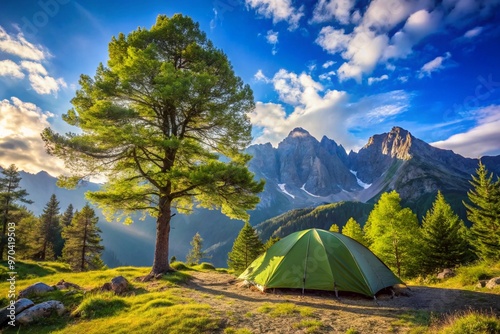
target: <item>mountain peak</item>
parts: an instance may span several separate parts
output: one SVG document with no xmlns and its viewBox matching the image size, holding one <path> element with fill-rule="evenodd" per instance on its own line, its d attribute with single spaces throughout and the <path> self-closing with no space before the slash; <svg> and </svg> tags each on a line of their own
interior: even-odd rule
<svg viewBox="0 0 500 334">
<path fill-rule="evenodd" d="M 311 136 L 309 132 L 306 130 L 300 127 L 298 127 L 294 129 L 289 133 L 288 137 L 306 137 Z"/>
</svg>

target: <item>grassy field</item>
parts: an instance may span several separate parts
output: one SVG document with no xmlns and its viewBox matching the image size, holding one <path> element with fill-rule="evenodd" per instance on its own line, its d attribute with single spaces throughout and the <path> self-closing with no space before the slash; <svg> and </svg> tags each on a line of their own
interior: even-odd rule
<svg viewBox="0 0 500 334">
<path fill-rule="evenodd" d="M 159 280 L 144 283 L 135 279 L 147 274 L 150 268 L 126 267 L 80 273 L 73 273 L 64 264 L 52 262 L 27 262 L 17 263 L 18 278 L 16 284 L 17 292 L 32 284 L 40 281 L 52 286 L 62 279 L 74 283 L 85 289 L 72 291 L 56 291 L 30 298 L 36 303 L 53 299 L 62 301 L 68 311 L 61 317 L 55 315 L 29 326 L 4 329 L 3 333 L 83 333 L 87 334 L 98 333 L 251 333 L 265 332 L 265 328 L 274 328 L 273 332 L 290 333 L 366 333 L 366 323 L 379 328 L 378 332 L 415 333 L 500 333 L 500 321 L 495 311 L 464 311 L 448 313 L 437 313 L 429 310 L 395 309 L 387 307 L 377 307 L 369 300 L 339 303 L 325 299 L 317 301 L 315 297 L 310 299 L 297 297 L 264 295 L 257 293 L 250 294 L 246 291 L 236 287 L 232 282 L 234 278 L 223 270 L 216 270 L 208 263 L 189 268 L 180 262 L 176 266 L 179 271 L 164 276 Z M 471 293 L 476 290 L 476 280 L 500 275 L 500 264 L 482 264 L 458 269 L 458 275 L 443 282 L 430 279 L 411 282 L 416 285 L 423 284 L 437 288 L 458 289 Z M 131 289 L 123 295 L 117 296 L 109 292 L 89 292 L 119 275 L 123 276 L 131 283 Z M 6 265 L 0 262 L 0 296 L 6 296 L 8 288 Z M 478 294 L 482 299 L 500 295 L 500 289 L 494 289 L 485 294 Z M 2 308 L 9 301 L 4 297 L 0 301 Z M 228 282 L 223 284 L 217 282 L 223 278 Z M 361 319 L 356 323 L 355 316 Z"/>
</svg>

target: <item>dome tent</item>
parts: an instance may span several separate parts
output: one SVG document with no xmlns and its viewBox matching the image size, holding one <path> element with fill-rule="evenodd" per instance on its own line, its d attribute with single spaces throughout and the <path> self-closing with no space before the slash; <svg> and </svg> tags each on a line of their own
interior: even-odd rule
<svg viewBox="0 0 500 334">
<path fill-rule="evenodd" d="M 238 278 L 252 282 L 263 290 L 270 288 L 295 288 L 334 291 L 342 291 L 358 293 L 372 297 L 379 291 L 384 288 L 403 283 L 386 265 L 367 248 L 356 241 L 339 233 L 334 233 L 319 229 L 309 229 L 290 234 L 276 243 L 252 263 Z"/>
</svg>

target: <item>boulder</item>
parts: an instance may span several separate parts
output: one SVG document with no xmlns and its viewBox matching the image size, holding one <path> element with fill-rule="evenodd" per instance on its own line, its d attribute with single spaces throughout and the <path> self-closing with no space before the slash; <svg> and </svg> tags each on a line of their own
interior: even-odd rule
<svg viewBox="0 0 500 334">
<path fill-rule="evenodd" d="M 60 280 L 55 286 L 55 288 L 59 290 L 70 289 L 76 289 L 81 290 L 81 287 L 76 284 L 64 281 L 65 280 Z"/>
<path fill-rule="evenodd" d="M 437 277 L 439 279 L 444 279 L 455 276 L 455 274 L 453 270 L 451 269 L 445 268 L 447 269 L 443 269 L 443 271 L 438 274 Z"/>
<path fill-rule="evenodd" d="M 114 277 L 111 281 L 111 287 L 113 291 L 117 294 L 120 294 L 128 290 L 129 286 L 129 283 L 127 279 L 122 276 L 116 276 L 118 277 Z"/>
<path fill-rule="evenodd" d="M 34 306 L 34 303 L 30 300 L 26 298 L 22 298 L 17 301 L 16 302 L 5 307 L 0 310 L 0 326 L 1 326 L 12 320 L 15 320 L 15 316 L 23 311 L 28 308 Z"/>
<path fill-rule="evenodd" d="M 46 284 L 41 282 L 38 282 L 26 288 L 19 293 L 19 298 L 24 298 L 31 295 L 36 295 L 45 293 L 54 290 L 54 288 Z"/>
<path fill-rule="evenodd" d="M 500 285 L 500 277 L 496 277 L 491 279 L 486 283 L 485 287 L 489 289 L 494 289 L 492 288 L 499 287 Z"/>
<path fill-rule="evenodd" d="M 479 281 L 476 286 L 476 288 L 484 288 L 486 285 L 488 281 L 489 280 L 479 280 Z"/>
<path fill-rule="evenodd" d="M 53 300 L 47 301 L 33 306 L 23 311 L 16 316 L 16 321 L 20 324 L 28 324 L 40 319 L 46 317 L 50 316 L 53 312 L 57 312 L 60 317 L 64 313 L 65 309 L 63 304 L 60 301 Z"/>
<path fill-rule="evenodd" d="M 112 288 L 111 283 L 107 282 L 103 284 L 103 286 L 99 289 L 101 292 L 108 291 L 112 291 Z"/>
</svg>

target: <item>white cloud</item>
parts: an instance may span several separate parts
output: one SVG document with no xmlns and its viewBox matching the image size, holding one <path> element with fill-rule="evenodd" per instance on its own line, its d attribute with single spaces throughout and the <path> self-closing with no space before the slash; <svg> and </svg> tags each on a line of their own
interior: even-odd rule
<svg viewBox="0 0 500 334">
<path fill-rule="evenodd" d="M 46 51 L 39 45 L 35 45 L 27 41 L 22 33 L 18 33 L 16 37 L 9 34 L 0 26 L 0 51 L 25 59 L 36 60 L 40 61 L 46 59 L 50 54 Z"/>
<path fill-rule="evenodd" d="M 278 42 L 278 37 L 279 33 L 275 31 L 271 30 L 270 29 L 267 33 L 266 38 L 267 42 L 272 45 L 273 45 L 272 52 L 272 53 L 274 56 L 277 52 L 276 46 Z"/>
<path fill-rule="evenodd" d="M 289 25 L 289 29 L 293 30 L 298 28 L 301 17 L 304 16 L 303 10 L 303 6 L 298 9 L 294 8 L 290 0 L 245 0 L 246 5 L 254 9 L 261 15 L 267 18 L 272 18 L 274 24 L 275 24 L 281 21 L 286 21 Z"/>
<path fill-rule="evenodd" d="M 0 76 L 4 76 L 16 78 L 20 79 L 24 78 L 25 74 L 21 71 L 21 67 L 18 64 L 8 59 L 0 61 Z"/>
<path fill-rule="evenodd" d="M 314 9 L 313 14 L 312 22 L 322 22 L 329 21 L 335 19 L 340 23 L 345 25 L 349 24 L 352 10 L 355 4 L 356 0 L 320 0 L 316 5 Z"/>
<path fill-rule="evenodd" d="M 257 102 L 255 110 L 249 116 L 251 121 L 254 126 L 262 131 L 262 135 L 255 139 L 255 143 L 261 143 L 270 142 L 274 145 L 287 136 L 294 127 L 305 127 L 313 136 L 320 138 L 325 135 L 341 143 L 348 149 L 358 149 L 363 143 L 348 131 L 354 128 L 364 128 L 377 124 L 402 112 L 407 108 L 409 97 L 404 91 L 396 91 L 367 97 L 354 101 L 349 101 L 349 95 L 344 91 L 325 89 L 320 83 L 316 82 L 306 73 L 296 74 L 282 69 L 273 76 L 273 82 L 276 90 L 284 104 L 278 103 L 269 103 Z M 293 107 L 293 111 L 287 115 L 284 103 Z"/>
<path fill-rule="evenodd" d="M 321 74 L 320 76 L 319 74 L 319 79 L 322 80 L 331 80 L 331 77 L 336 76 L 336 72 L 334 71 L 329 71 L 329 72 Z"/>
<path fill-rule="evenodd" d="M 21 67 L 22 67 L 28 71 L 29 73 L 45 75 L 48 75 L 47 71 L 43 65 L 42 64 L 30 61 L 21 61 Z"/>
<path fill-rule="evenodd" d="M 333 61 L 328 61 L 326 62 L 321 66 L 326 69 L 327 68 L 332 66 L 337 62 Z"/>
<path fill-rule="evenodd" d="M 331 26 L 327 26 L 322 28 L 316 40 L 316 43 L 329 53 L 334 54 L 340 52 L 346 48 L 351 38 L 350 34 L 345 34 L 345 29 L 335 29 Z"/>
<path fill-rule="evenodd" d="M 469 39 L 473 38 L 477 36 L 482 32 L 483 28 L 484 27 L 477 26 L 479 27 L 476 27 L 467 31 L 464 35 L 465 38 Z"/>
<path fill-rule="evenodd" d="M 372 85 L 373 83 L 378 82 L 385 80 L 387 80 L 389 78 L 387 74 L 385 74 L 379 77 L 372 77 L 368 78 L 367 83 L 368 81 L 368 85 Z"/>
<path fill-rule="evenodd" d="M 16 164 L 21 169 L 28 172 L 35 173 L 41 170 L 45 170 L 53 175 L 59 175 L 64 171 L 63 162 L 47 154 L 42 140 L 40 134 L 44 128 L 50 126 L 48 119 L 54 115 L 48 112 L 44 112 L 33 103 L 24 102 L 14 96 L 9 100 L 5 99 L 0 102 L 0 159 L 4 165 Z"/>
<path fill-rule="evenodd" d="M 55 94 L 59 91 L 61 87 L 67 87 L 67 85 L 63 78 L 56 79 L 50 76 L 45 76 L 35 73 L 31 73 L 29 76 L 29 80 L 33 89 L 39 94 L 51 94 L 51 93 Z"/>
<path fill-rule="evenodd" d="M 263 81 L 267 83 L 271 81 L 270 79 L 265 76 L 261 69 L 259 69 L 254 76 L 254 78 L 258 81 Z"/>
<path fill-rule="evenodd" d="M 477 121 L 474 127 L 463 133 L 455 134 L 445 140 L 432 143 L 432 145 L 443 149 L 449 149 L 465 157 L 476 158 L 487 155 L 500 155 L 500 131 L 497 130 L 500 129 L 500 105 L 493 105 L 481 109 L 476 112 Z"/>
<path fill-rule="evenodd" d="M 421 69 L 419 74 L 419 78 L 424 78 L 422 77 L 428 76 L 430 77 L 432 73 L 440 70 L 444 68 L 444 61 L 450 58 L 451 54 L 447 51 L 444 56 L 439 56 L 423 65 Z"/>
</svg>

